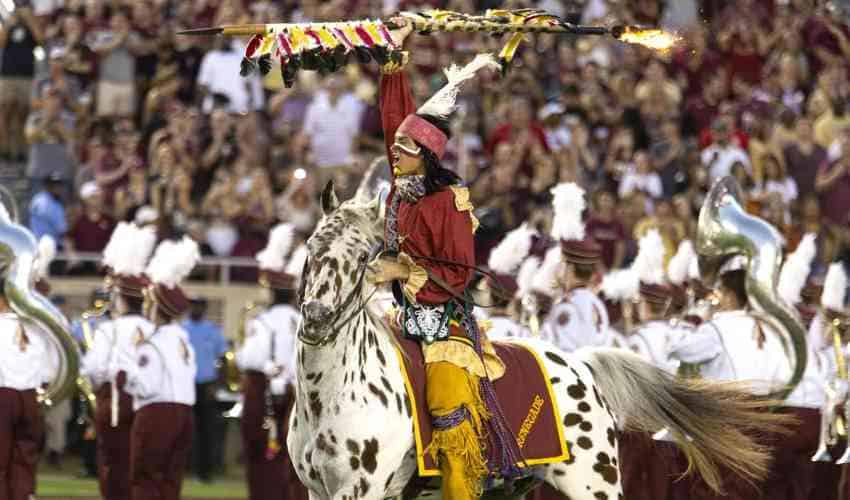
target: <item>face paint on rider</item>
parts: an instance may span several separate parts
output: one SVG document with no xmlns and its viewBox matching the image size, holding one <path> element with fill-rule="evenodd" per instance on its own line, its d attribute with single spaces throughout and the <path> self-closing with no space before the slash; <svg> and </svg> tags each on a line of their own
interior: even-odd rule
<svg viewBox="0 0 850 500">
<path fill-rule="evenodd" d="M 424 166 L 420 147 L 409 137 L 403 134 L 396 134 L 395 141 L 391 148 L 392 161 L 393 171 L 395 176 L 404 176 L 422 174 L 424 173 Z"/>
</svg>

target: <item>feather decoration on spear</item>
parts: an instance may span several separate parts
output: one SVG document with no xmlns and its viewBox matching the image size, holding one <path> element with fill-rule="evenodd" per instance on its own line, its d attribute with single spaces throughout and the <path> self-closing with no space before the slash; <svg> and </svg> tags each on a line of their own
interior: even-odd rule
<svg viewBox="0 0 850 500">
<path fill-rule="evenodd" d="M 209 36 L 213 35 L 236 36 L 250 36 L 239 73 L 246 76 L 256 71 L 267 73 L 271 68 L 272 59 L 278 59 L 285 85 L 292 86 L 298 69 L 315 70 L 322 72 L 336 71 L 347 63 L 351 54 L 362 64 L 374 60 L 380 64 L 401 61 L 401 49 L 393 41 L 389 31 L 397 26 L 377 20 L 367 20 L 321 23 L 283 23 L 230 25 L 181 31 L 181 35 Z M 415 31 L 424 34 L 439 32 L 481 32 L 497 36 L 510 33 L 510 38 L 498 57 L 504 73 L 521 43 L 529 33 L 549 33 L 579 35 L 610 35 L 623 42 L 639 44 L 654 50 L 667 51 L 681 39 L 675 34 L 656 29 L 622 26 L 607 27 L 574 25 L 542 10 L 530 9 L 513 10 L 490 10 L 478 16 L 443 10 L 434 10 L 423 12 L 403 12 L 398 14 L 411 22 Z"/>
</svg>

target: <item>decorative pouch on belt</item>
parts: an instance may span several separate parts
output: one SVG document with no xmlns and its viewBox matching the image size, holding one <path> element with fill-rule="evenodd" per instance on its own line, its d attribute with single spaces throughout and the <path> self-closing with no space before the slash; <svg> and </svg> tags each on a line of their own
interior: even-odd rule
<svg viewBox="0 0 850 500">
<path fill-rule="evenodd" d="M 436 341 L 447 340 L 450 335 L 449 323 L 454 311 L 454 304 L 450 302 L 446 304 L 432 306 L 420 304 L 410 304 L 404 301 L 402 322 L 404 337 L 431 344 Z"/>
</svg>

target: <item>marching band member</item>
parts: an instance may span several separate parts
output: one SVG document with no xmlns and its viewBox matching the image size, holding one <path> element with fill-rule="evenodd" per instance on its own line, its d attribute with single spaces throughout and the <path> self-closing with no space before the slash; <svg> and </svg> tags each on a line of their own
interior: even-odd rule
<svg viewBox="0 0 850 500">
<path fill-rule="evenodd" d="M 564 299 L 553 306 L 543 326 L 543 337 L 565 351 L 570 352 L 582 347 L 610 346 L 613 340 L 610 334 L 607 308 L 590 287 L 595 274 L 596 268 L 601 258 L 601 247 L 586 235 L 582 215 L 585 205 L 584 190 L 574 183 L 563 183 L 552 189 L 554 214 L 551 231 L 554 238 L 560 241 L 560 255 L 555 254 L 552 258 L 560 257 L 565 265 L 560 267 L 559 277 Z"/>
<path fill-rule="evenodd" d="M 836 393 L 834 398 L 828 398 L 821 412 L 823 419 L 843 413 L 844 399 L 847 395 L 847 381 L 836 380 L 841 378 L 838 356 L 843 356 L 846 367 L 848 356 L 848 345 L 842 341 L 842 350 L 837 352 L 835 348 L 832 329 L 830 323 L 835 318 L 847 323 L 850 319 L 845 304 L 848 280 L 844 267 L 839 261 L 829 266 L 821 288 L 820 301 L 821 309 L 812 321 L 809 330 L 809 342 L 820 364 L 823 386 L 830 385 Z M 841 481 L 844 466 L 836 464 L 834 460 L 845 452 L 847 443 L 845 438 L 831 447 L 828 443 L 818 443 L 828 447 L 826 457 L 811 457 L 818 460 L 815 464 L 814 487 L 811 498 L 830 500 L 850 498 L 850 486 Z M 818 286 L 810 286 L 808 292 L 812 293 Z M 821 425 L 832 424 L 835 422 L 821 422 Z M 837 487 L 843 484 L 844 492 Z M 833 405 L 831 412 L 827 405 Z M 820 447 L 816 455 L 820 455 Z"/>
<path fill-rule="evenodd" d="M 250 320 L 245 328 L 246 338 L 236 353 L 236 363 L 242 373 L 243 407 L 241 426 L 250 500 L 306 499 L 306 490 L 297 478 L 290 459 L 285 449 L 289 415 L 295 402 L 295 341 L 300 315 L 293 306 L 297 277 L 305 258 L 303 246 L 295 251 L 288 266 L 285 260 L 291 249 L 295 229 L 292 224 L 281 224 L 272 229 L 267 247 L 256 256 L 259 266 L 259 283 L 271 293 L 271 303 L 267 309 Z"/>
<path fill-rule="evenodd" d="M 798 418 L 798 425 L 793 434 L 780 442 L 776 450 L 776 457 L 772 467 L 773 471 L 763 491 L 771 497 L 798 500 L 813 498 L 812 493 L 817 484 L 817 464 L 812 463 L 811 458 L 817 446 L 820 423 L 820 411 L 826 400 L 826 396 L 823 385 L 824 373 L 810 336 L 807 343 L 808 355 L 808 362 L 802 379 L 794 391 L 789 395 L 784 404 Z M 811 270 L 812 264 L 817 252 L 815 242 L 816 234 L 809 233 L 804 236 L 794 252 L 787 256 L 781 270 L 777 290 L 779 296 L 789 304 L 795 307 L 803 314 L 806 310 L 801 303 L 801 294 Z"/>
<path fill-rule="evenodd" d="M 749 391 L 758 395 L 770 394 L 782 388 L 793 369 L 778 335 L 766 330 L 771 327 L 748 310 L 749 299 L 746 288 L 747 273 L 744 267 L 745 261 L 744 257 L 736 256 L 727 260 L 720 269 L 715 301 L 717 309 L 711 320 L 702 324 L 693 332 L 680 338 L 670 349 L 669 358 L 698 366 L 699 374 L 706 379 L 732 381 L 749 382 Z M 730 479 L 724 486 L 729 497 L 741 499 L 757 497 L 755 486 Z M 696 480 L 692 494 L 707 498 L 715 498 L 706 488 L 703 482 Z"/>
<path fill-rule="evenodd" d="M 488 260 L 488 266 L 493 274 L 484 278 L 484 287 L 488 292 L 489 300 L 493 307 L 489 309 L 488 319 L 490 327 L 487 331 L 488 339 L 493 340 L 514 337 L 528 337 L 531 333 L 513 318 L 511 312 L 512 306 L 516 305 L 515 297 L 519 289 L 518 282 L 514 275 L 531 250 L 533 236 L 535 232 L 524 224 L 518 228 L 508 233 L 502 241 L 492 251 Z"/>
<path fill-rule="evenodd" d="M 677 341 L 680 331 L 672 325 L 669 319 L 674 311 L 680 310 L 684 305 L 684 294 L 679 292 L 669 282 L 664 266 L 665 250 L 660 233 L 655 229 L 651 229 L 639 241 L 639 252 L 627 276 L 638 283 L 631 286 L 637 289 L 637 309 L 639 324 L 634 327 L 626 339 L 629 348 L 656 366 L 672 373 L 676 372 L 678 363 L 668 358 L 669 346 Z M 621 469 L 625 497 L 636 500 L 666 499 L 671 495 L 677 464 L 677 447 L 670 442 L 654 441 L 652 434 L 626 431 L 621 434 Z"/>
<path fill-rule="evenodd" d="M 146 336 L 137 336 L 134 353 L 128 363 L 118 359 L 110 365 L 110 377 L 116 377 L 121 370 L 126 370 L 126 391 L 132 396 L 135 413 L 131 434 L 131 497 L 135 499 L 156 498 L 166 500 L 179 499 L 183 476 L 191 446 L 193 431 L 193 416 L 192 407 L 195 402 L 195 382 L 196 366 L 195 355 L 187 333 L 180 325 L 180 319 L 189 309 L 189 299 L 179 285 L 189 274 L 200 259 L 198 244 L 186 236 L 180 241 L 166 240 L 159 244 L 146 270 L 151 283 L 143 290 L 145 315 L 154 325 L 154 331 Z"/>
<path fill-rule="evenodd" d="M 133 420 L 133 400 L 126 390 L 126 376 L 137 345 L 150 336 L 154 328 L 153 324 L 142 316 L 143 291 L 149 282 L 144 272 L 146 264 L 156 242 L 156 235 L 152 229 L 143 229 L 122 221 L 116 228 L 103 252 L 103 263 L 109 270 L 108 285 L 111 289 L 112 320 L 99 323 L 92 339 L 93 343 L 83 359 L 83 372 L 90 380 L 96 391 L 97 408 L 95 418 L 98 478 L 101 495 L 107 500 L 127 500 L 131 497 L 130 474 L 130 445 Z M 110 368 L 113 364 L 117 369 L 110 377 Z"/>
<path fill-rule="evenodd" d="M 5 279 L 0 279 L 0 500 L 27 500 L 34 498 L 36 469 L 44 433 L 44 421 L 41 407 L 36 393 L 43 385 L 51 382 L 56 375 L 55 357 L 41 332 L 32 323 L 23 321 L 12 310 L 4 292 Z"/>
</svg>

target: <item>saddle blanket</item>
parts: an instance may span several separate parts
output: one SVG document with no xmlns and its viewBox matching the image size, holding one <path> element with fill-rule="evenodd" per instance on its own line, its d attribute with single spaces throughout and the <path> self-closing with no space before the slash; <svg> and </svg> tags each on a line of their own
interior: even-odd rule
<svg viewBox="0 0 850 500">
<path fill-rule="evenodd" d="M 524 463 L 516 464 L 521 467 L 560 462 L 569 459 L 569 452 L 559 420 L 559 412 L 547 371 L 535 353 L 519 344 L 493 342 L 493 346 L 506 367 L 506 374 L 493 383 L 505 417 L 523 455 Z M 404 355 L 398 354 L 403 368 L 407 395 L 413 409 L 414 430 L 417 453 L 418 472 L 420 476 L 439 476 L 440 472 L 429 454 L 424 453 L 431 441 L 433 429 L 427 407 L 425 386 L 426 380 L 424 358 L 420 344 L 416 341 L 397 336 L 398 343 L 404 351 Z"/>
</svg>

